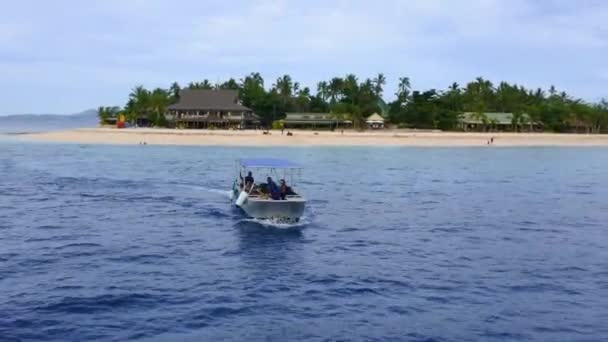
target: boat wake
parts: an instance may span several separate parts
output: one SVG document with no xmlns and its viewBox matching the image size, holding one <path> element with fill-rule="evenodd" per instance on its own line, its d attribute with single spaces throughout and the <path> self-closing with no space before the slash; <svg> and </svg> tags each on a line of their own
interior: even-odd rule
<svg viewBox="0 0 608 342">
<path fill-rule="evenodd" d="M 298 229 L 303 228 L 311 223 L 306 217 L 301 217 L 298 222 L 287 222 L 283 220 L 275 219 L 259 219 L 249 218 L 240 220 L 237 224 L 249 223 L 266 228 L 281 229 Z"/>
<path fill-rule="evenodd" d="M 205 192 L 214 194 L 222 196 L 228 199 L 231 199 L 232 193 L 232 191 L 228 190 L 215 189 L 202 186 L 192 185 L 181 185 L 180 183 L 180 186 L 186 187 L 192 190 L 198 191 L 201 192 Z"/>
</svg>

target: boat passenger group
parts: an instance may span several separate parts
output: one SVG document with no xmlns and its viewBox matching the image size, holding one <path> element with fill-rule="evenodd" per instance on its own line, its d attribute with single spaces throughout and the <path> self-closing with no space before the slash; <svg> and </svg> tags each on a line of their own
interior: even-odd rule
<svg viewBox="0 0 608 342">
<path fill-rule="evenodd" d="M 267 177 L 267 183 L 255 184 L 251 171 L 249 171 L 246 177 L 243 178 L 242 174 L 238 174 L 241 180 L 240 186 L 240 190 L 248 192 L 250 196 L 257 196 L 270 198 L 274 200 L 286 200 L 288 195 L 296 195 L 292 188 L 287 185 L 284 179 L 279 180 L 279 186 L 273 181 L 271 177 Z"/>
</svg>

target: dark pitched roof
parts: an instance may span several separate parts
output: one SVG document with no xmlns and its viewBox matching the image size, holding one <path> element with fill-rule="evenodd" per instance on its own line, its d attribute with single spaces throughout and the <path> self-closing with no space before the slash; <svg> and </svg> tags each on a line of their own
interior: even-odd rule
<svg viewBox="0 0 608 342">
<path fill-rule="evenodd" d="M 215 90 L 193 89 L 185 89 L 180 92 L 180 98 L 177 103 L 169 106 L 168 109 L 173 110 L 212 110 L 235 111 L 250 111 L 252 110 L 238 103 L 238 94 L 236 90 Z"/>
</svg>

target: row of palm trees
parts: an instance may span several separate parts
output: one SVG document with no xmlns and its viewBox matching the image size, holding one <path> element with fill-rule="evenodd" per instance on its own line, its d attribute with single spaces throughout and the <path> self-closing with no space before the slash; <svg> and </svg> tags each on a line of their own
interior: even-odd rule
<svg viewBox="0 0 608 342">
<path fill-rule="evenodd" d="M 140 119 L 144 118 L 156 126 L 162 126 L 166 125 L 165 113 L 168 105 L 176 101 L 176 94 L 179 94 L 179 89 L 174 90 L 173 86 L 168 90 L 157 88 L 151 91 L 146 89 L 142 86 L 136 86 L 131 92 L 127 103 L 123 109 L 119 107 L 99 107 L 97 112 L 101 124 L 106 123 L 111 118 L 115 118 L 121 113 L 125 115 L 126 120 L 134 124 Z"/>
<path fill-rule="evenodd" d="M 394 124 L 404 124 L 410 127 L 430 127 L 446 129 L 457 128 L 458 116 L 464 112 L 478 113 L 480 117 L 487 112 L 511 112 L 519 123 L 528 120 L 544 123 L 549 129 L 560 130 L 571 124 L 588 127 L 592 131 L 597 132 L 608 126 L 608 101 L 590 104 L 559 91 L 553 86 L 546 91 L 542 89 L 528 89 L 520 85 L 501 82 L 496 86 L 490 81 L 480 77 L 462 86 L 455 82 L 443 91 L 432 89 L 423 92 L 413 91 L 409 77 L 399 78 L 394 100 L 386 105 L 383 100 L 386 77 L 381 72 L 374 77 L 361 80 L 354 74 L 348 74 L 343 77 L 336 77 L 318 82 L 314 91 L 296 81 L 289 75 L 279 76 L 268 88 L 260 73 L 251 73 L 238 80 L 232 79 L 214 84 L 207 79 L 189 83 L 187 89 L 236 89 L 244 105 L 253 109 L 268 124 L 282 117 L 285 112 L 295 111 L 330 112 L 340 116 L 348 115 L 355 122 L 362 124 L 363 118 L 375 112 L 383 114 Z M 158 88 L 151 90 L 138 86 L 132 89 L 126 106 L 121 111 L 133 123 L 139 118 L 144 118 L 158 126 L 165 125 L 165 114 L 167 106 L 179 100 L 179 95 L 182 88 L 175 82 L 167 89 Z M 117 115 L 119 109 L 115 107 L 101 107 L 99 111 L 100 120 Z"/>
</svg>

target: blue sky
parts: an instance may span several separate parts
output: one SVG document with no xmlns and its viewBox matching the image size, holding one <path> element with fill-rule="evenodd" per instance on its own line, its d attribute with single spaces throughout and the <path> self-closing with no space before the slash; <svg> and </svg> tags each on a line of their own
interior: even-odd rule
<svg viewBox="0 0 608 342">
<path fill-rule="evenodd" d="M 463 84 L 480 75 L 494 81 L 504 80 L 533 87 L 554 85 L 590 102 L 608 95 L 608 0 L 411 0 L 343 1 L 237 0 L 233 1 L 197 0 L 48 0 L 3 1 L 0 16 L 0 114 L 27 113 L 72 113 L 102 105 L 123 105 L 130 88 L 138 84 L 167 87 L 173 80 L 183 84 L 208 78 L 213 82 L 231 77 L 240 78 L 253 70 L 262 73 L 268 87 L 280 75 L 287 73 L 302 84 L 314 89 L 317 81 L 352 72 L 364 79 L 383 71 L 388 79 L 385 98 L 391 99 L 399 76 L 410 76 L 414 88 L 446 88 L 453 80 Z"/>
</svg>

